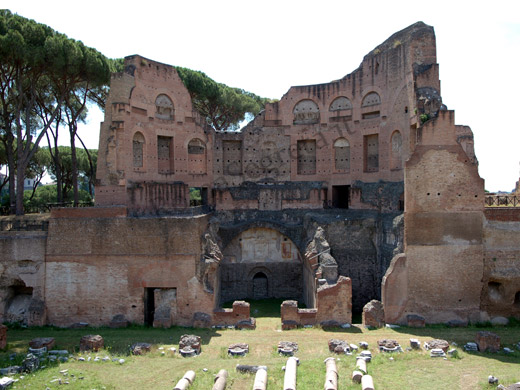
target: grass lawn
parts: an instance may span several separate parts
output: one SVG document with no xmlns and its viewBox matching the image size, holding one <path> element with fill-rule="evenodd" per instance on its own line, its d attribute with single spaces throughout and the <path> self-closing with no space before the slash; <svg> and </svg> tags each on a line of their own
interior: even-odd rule
<svg viewBox="0 0 520 390">
<path fill-rule="evenodd" d="M 64 363 L 51 365 L 34 373 L 14 376 L 19 380 L 11 389 L 56 389 L 61 388 L 86 389 L 172 389 L 187 370 L 195 370 L 196 378 L 190 389 L 211 389 L 215 374 L 224 367 L 229 373 L 227 389 L 252 389 L 254 374 L 238 374 L 235 369 L 236 364 L 268 365 L 268 389 L 282 389 L 285 358 L 277 355 L 276 344 L 283 340 L 298 342 L 299 350 L 296 355 L 300 360 L 297 378 L 297 390 L 312 390 L 323 389 L 325 377 L 325 359 L 330 356 L 327 341 L 332 338 L 344 339 L 351 343 L 368 342 L 373 355 L 372 363 L 368 363 L 368 371 L 373 376 L 376 389 L 496 389 L 487 384 L 488 375 L 499 377 L 501 383 L 507 385 L 520 381 L 520 352 L 514 346 L 520 339 L 520 326 L 484 328 L 453 328 L 434 326 L 420 329 L 406 328 L 368 330 L 358 326 L 329 332 L 316 327 L 281 332 L 278 302 L 257 305 L 253 302 L 251 311 L 257 313 L 257 329 L 253 331 L 178 328 L 156 329 L 137 326 L 121 329 L 99 328 L 74 329 L 40 328 L 9 328 L 8 333 L 8 348 L 0 354 L 0 366 L 5 367 L 14 363 L 8 357 L 14 353 L 24 354 L 31 339 L 37 337 L 55 337 L 57 349 L 66 349 L 76 357 Z M 423 350 L 390 355 L 378 352 L 376 341 L 384 338 L 396 339 L 404 349 L 409 345 L 409 338 L 418 338 L 422 343 L 433 338 L 441 338 L 457 344 L 458 358 L 429 358 L 429 353 Z M 490 330 L 501 336 L 502 344 L 516 350 L 513 354 L 467 353 L 462 350 L 464 343 L 475 340 L 475 334 L 481 330 Z M 202 336 L 202 355 L 192 358 L 182 358 L 178 353 L 172 354 L 167 348 L 178 347 L 179 336 L 186 333 Z M 360 385 L 351 383 L 350 376 L 355 366 L 355 356 L 338 355 L 339 389 L 361 389 Z M 98 353 L 82 354 L 78 352 L 80 337 L 87 334 L 101 334 L 105 341 L 105 349 Z M 226 352 L 228 344 L 245 341 L 250 347 L 250 353 L 245 357 L 230 358 Z M 128 355 L 129 346 L 136 342 L 153 343 L 152 352 L 142 356 Z M 112 358 L 106 362 L 93 362 L 95 356 Z M 91 357 L 91 361 L 78 361 L 79 356 Z M 121 365 L 113 358 L 122 358 L 126 361 Z M 69 370 L 64 376 L 61 370 Z"/>
</svg>

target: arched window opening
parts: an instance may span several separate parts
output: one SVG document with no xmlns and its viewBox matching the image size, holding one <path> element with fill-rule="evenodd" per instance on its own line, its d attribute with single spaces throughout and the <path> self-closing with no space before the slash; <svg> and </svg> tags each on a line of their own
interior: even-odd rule
<svg viewBox="0 0 520 390">
<path fill-rule="evenodd" d="M 350 169 L 350 145 L 347 139 L 343 138 L 340 138 L 335 141 L 334 145 L 334 149 L 335 169 L 342 172 L 348 172 Z"/>
<path fill-rule="evenodd" d="M 318 105 L 313 101 L 309 99 L 301 101 L 297 103 L 293 110 L 294 117 L 293 124 L 315 124 L 320 122 L 320 113 Z"/>
<path fill-rule="evenodd" d="M 168 120 L 174 120 L 174 106 L 172 101 L 166 94 L 162 94 L 157 96 L 155 103 L 156 109 L 155 117 L 159 119 Z"/>
<path fill-rule="evenodd" d="M 380 111 L 379 107 L 381 103 L 380 95 L 375 92 L 369 92 L 364 98 L 361 106 L 363 110 L 362 113 L 362 119 L 369 119 L 376 118 L 380 116 Z"/>
<path fill-rule="evenodd" d="M 206 159 L 206 144 L 201 140 L 197 138 L 191 140 L 188 144 L 188 161 L 189 173 L 194 174 L 205 174 L 207 170 Z"/>
<path fill-rule="evenodd" d="M 391 154 L 390 152 L 391 159 L 390 164 L 390 168 L 397 170 L 402 169 L 402 137 L 400 132 L 397 130 L 392 133 L 391 139 Z"/>
<path fill-rule="evenodd" d="M 143 158 L 143 153 L 145 140 L 143 134 L 139 132 L 134 133 L 133 142 L 133 167 L 138 168 L 139 168 L 143 167 L 144 163 Z"/>
</svg>

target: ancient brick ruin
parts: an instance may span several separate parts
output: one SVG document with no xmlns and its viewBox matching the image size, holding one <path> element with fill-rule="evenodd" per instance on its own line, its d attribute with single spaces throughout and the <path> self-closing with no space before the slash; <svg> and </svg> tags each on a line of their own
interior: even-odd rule
<svg viewBox="0 0 520 390">
<path fill-rule="evenodd" d="M 455 113 L 442 104 L 434 29 L 420 22 L 396 33 L 365 56 L 358 69 L 338 80 L 317 85 L 291 87 L 278 102 L 270 104 L 239 132 L 216 132 L 193 110 L 189 94 L 174 68 L 136 55 L 125 58 L 125 72 L 114 74 L 100 135 L 95 208 L 52 210 L 46 232 L 1 232 L 3 286 L 0 312 L 4 320 L 17 319 L 32 324 L 68 325 L 81 321 L 96 325 L 133 322 L 160 326 L 183 325 L 209 326 L 249 323 L 249 306 L 237 303 L 232 309 L 221 309 L 223 302 L 274 297 L 299 301 L 308 307 L 303 310 L 288 302 L 283 308 L 287 320 L 299 325 L 351 322 L 353 311 L 361 313 L 363 306 L 372 299 L 382 300 L 386 323 L 407 323 L 407 316 L 421 316 L 427 323 L 483 321 L 493 316 L 520 316 L 520 208 L 484 208 L 484 182 L 479 176 L 470 127 L 455 125 Z M 201 193 L 200 203 L 189 198 L 193 190 Z"/>
</svg>

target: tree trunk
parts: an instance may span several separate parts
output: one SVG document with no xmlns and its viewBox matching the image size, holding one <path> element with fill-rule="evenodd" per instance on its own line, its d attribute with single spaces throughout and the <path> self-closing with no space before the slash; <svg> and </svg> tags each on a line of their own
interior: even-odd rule
<svg viewBox="0 0 520 390">
<path fill-rule="evenodd" d="M 75 124 L 69 125 L 70 134 L 71 154 L 72 176 L 73 195 L 74 207 L 78 207 L 79 200 L 78 181 L 77 157 L 76 155 L 75 140 L 77 128 Z"/>
<path fill-rule="evenodd" d="M 89 193 L 92 198 L 93 196 L 93 183 L 95 174 L 91 155 L 86 146 L 82 140 L 78 135 L 77 137 L 81 143 L 87 155 L 88 161 L 89 161 L 90 173 L 88 180 L 89 182 Z"/>
</svg>

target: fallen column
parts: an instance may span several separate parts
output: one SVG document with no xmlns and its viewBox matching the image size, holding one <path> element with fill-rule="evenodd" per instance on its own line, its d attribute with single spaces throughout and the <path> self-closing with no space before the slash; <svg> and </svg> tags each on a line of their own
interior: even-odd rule
<svg viewBox="0 0 520 390">
<path fill-rule="evenodd" d="M 266 390 L 267 384 L 267 372 L 265 367 L 261 366 L 256 372 L 255 379 L 253 387 L 253 390 Z"/>
<path fill-rule="evenodd" d="M 336 363 L 335 358 L 331 357 L 329 357 L 324 361 L 326 365 L 326 376 L 324 388 L 326 390 L 337 390 L 338 384 L 338 375 Z"/>
<path fill-rule="evenodd" d="M 361 371 L 355 370 L 352 374 L 352 381 L 359 384 L 359 382 L 360 384 L 363 376 L 363 373 Z"/>
<path fill-rule="evenodd" d="M 186 390 L 193 382 L 195 378 L 195 372 L 191 370 L 190 370 L 186 372 L 181 380 L 179 380 L 174 389 L 175 390 Z"/>
<path fill-rule="evenodd" d="M 368 374 L 366 360 L 363 358 L 357 358 L 356 361 L 356 368 L 357 370 L 363 372 L 364 374 Z"/>
<path fill-rule="evenodd" d="M 296 380 L 297 366 L 299 362 L 299 359 L 295 357 L 290 357 L 287 361 L 285 369 L 284 384 L 284 390 L 296 390 Z"/>
<path fill-rule="evenodd" d="M 212 390 L 224 390 L 226 387 L 226 385 L 228 374 L 227 370 L 223 369 L 221 369 L 215 378 L 214 383 Z"/>
<path fill-rule="evenodd" d="M 361 380 L 362 390 L 374 390 L 374 386 L 373 379 L 371 375 L 364 375 Z"/>
</svg>

